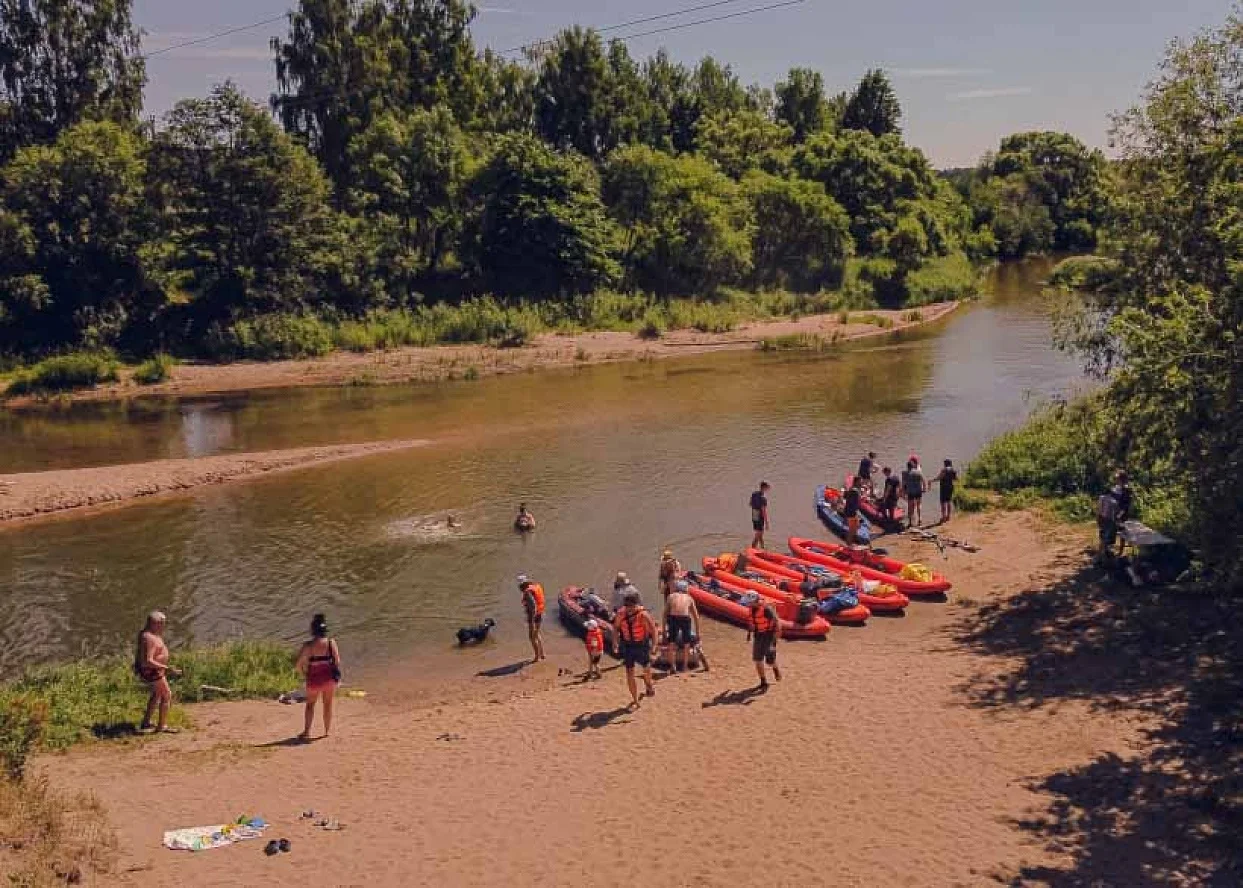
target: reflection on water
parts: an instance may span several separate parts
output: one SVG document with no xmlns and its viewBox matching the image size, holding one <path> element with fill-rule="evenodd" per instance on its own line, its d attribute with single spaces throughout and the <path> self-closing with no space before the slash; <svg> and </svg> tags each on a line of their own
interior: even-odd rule
<svg viewBox="0 0 1243 888">
<path fill-rule="evenodd" d="M 817 529 L 809 506 L 813 485 L 842 477 L 869 447 L 893 465 L 914 449 L 932 464 L 946 456 L 965 463 L 989 437 L 1021 420 L 1035 399 L 1063 392 L 1080 378 L 1073 362 L 1051 350 L 1034 282 L 1044 268 L 1002 269 L 995 295 L 932 330 L 825 356 L 734 352 L 659 362 L 589 367 L 463 383 L 368 389 L 311 390 L 199 401 L 93 406 L 60 414 L 30 413 L 0 417 L 0 471 L 403 437 L 430 438 L 434 445 L 198 492 L 184 498 L 0 533 L 0 669 L 28 660 L 115 648 L 127 641 L 140 615 L 157 606 L 168 612 L 176 637 L 203 643 L 242 634 L 294 639 L 313 611 L 326 611 L 355 657 L 371 664 L 450 651 L 453 629 L 488 615 L 498 620 L 497 644 L 518 654 L 525 643 L 514 576 L 530 572 L 551 591 L 571 582 L 604 586 L 616 570 L 628 570 L 643 589 L 653 586 L 659 549 L 671 543 L 686 564 L 749 539 L 747 495 L 761 476 L 772 483 L 773 540 Z M 536 534 L 517 536 L 510 525 L 518 501 L 527 501 L 541 522 Z M 451 513 L 464 525 L 452 531 L 443 523 Z"/>
</svg>

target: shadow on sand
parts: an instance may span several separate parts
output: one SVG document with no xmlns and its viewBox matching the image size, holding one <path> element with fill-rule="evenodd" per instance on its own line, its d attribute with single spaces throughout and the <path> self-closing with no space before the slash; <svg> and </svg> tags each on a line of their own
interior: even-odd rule
<svg viewBox="0 0 1243 888">
<path fill-rule="evenodd" d="M 481 671 L 476 673 L 477 677 L 484 677 L 489 678 L 504 677 L 515 674 L 530 664 L 530 661 L 525 660 L 490 669 Z"/>
<path fill-rule="evenodd" d="M 253 748 L 257 749 L 289 747 L 308 746 L 324 738 L 322 737 L 311 737 L 307 739 L 302 739 L 298 736 L 280 739 L 260 744 L 255 744 Z"/>
<path fill-rule="evenodd" d="M 631 708 L 624 706 L 611 710 L 592 713 L 584 713 L 575 718 L 571 724 L 571 732 L 579 733 L 590 729 L 594 730 L 604 728 L 613 724 L 622 724 L 629 723 L 630 719 L 623 719 L 624 716 L 631 714 Z"/>
<path fill-rule="evenodd" d="M 960 688 L 973 706 L 993 710 L 1032 709 L 1066 700 L 1082 700 L 1101 710 L 1143 712 L 1154 719 L 1137 756 L 1124 758 L 1108 753 L 1085 765 L 1036 778 L 1029 787 L 1052 796 L 1048 811 L 1013 824 L 1074 861 L 1067 868 L 1026 866 L 1011 884 L 1065 887 L 1096 885 L 1156 886 L 1182 885 L 1235 886 L 1243 884 L 1243 623 L 1238 597 L 1196 589 L 1133 589 L 1116 584 L 1094 568 L 1084 568 L 1062 582 L 1021 592 L 1005 602 L 980 608 L 951 630 L 955 641 L 982 656 L 1015 662 L 1006 672 L 978 676 Z"/>
<path fill-rule="evenodd" d="M 727 705 L 740 706 L 751 705 L 755 699 L 765 694 L 768 690 L 754 686 L 737 691 L 725 691 L 710 700 L 703 703 L 702 708 L 708 708 Z"/>
</svg>

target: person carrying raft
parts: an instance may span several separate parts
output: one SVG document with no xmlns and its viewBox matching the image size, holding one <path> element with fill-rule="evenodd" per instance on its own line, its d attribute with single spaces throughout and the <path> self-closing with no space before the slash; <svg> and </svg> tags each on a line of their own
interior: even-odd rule
<svg viewBox="0 0 1243 888">
<path fill-rule="evenodd" d="M 775 680 L 781 681 L 781 673 L 777 663 L 777 643 L 780 636 L 780 622 L 775 608 L 771 602 L 758 596 L 750 603 L 749 614 L 749 628 L 747 640 L 752 642 L 752 657 L 760 681 L 758 687 L 760 691 L 766 690 L 769 686 L 764 664 L 771 666 Z"/>
<path fill-rule="evenodd" d="M 657 636 L 657 629 L 651 615 L 640 605 L 638 592 L 627 592 L 624 597 L 622 609 L 617 614 L 614 624 L 619 640 L 619 655 L 623 662 L 628 688 L 631 695 L 631 708 L 638 709 L 640 704 L 634 667 L 642 666 L 644 670 L 643 678 L 647 696 L 654 696 L 655 690 L 651 664 L 651 647 Z"/>
<path fill-rule="evenodd" d="M 527 508 L 526 503 L 520 503 L 517 516 L 514 523 L 515 529 L 520 532 L 526 532 L 533 531 L 537 525 L 534 516 Z"/>
</svg>

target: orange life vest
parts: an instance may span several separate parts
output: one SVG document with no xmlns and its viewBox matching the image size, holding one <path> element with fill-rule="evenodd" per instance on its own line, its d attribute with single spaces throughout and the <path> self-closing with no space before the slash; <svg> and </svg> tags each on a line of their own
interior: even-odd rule
<svg viewBox="0 0 1243 888">
<path fill-rule="evenodd" d="M 769 611 L 770 605 L 761 603 L 752 606 L 750 613 L 751 617 L 753 631 L 758 634 L 770 633 L 775 631 L 777 626 L 776 622 L 770 615 Z"/>
<path fill-rule="evenodd" d="M 616 627 L 621 635 L 623 640 L 629 643 L 634 643 L 646 641 L 649 633 L 647 621 L 643 617 L 646 613 L 645 609 L 640 606 L 632 612 L 627 612 L 624 608 L 617 616 Z"/>
<path fill-rule="evenodd" d="M 599 653 L 603 651 L 604 647 L 604 634 L 602 629 L 598 627 L 586 630 L 585 643 L 587 650 L 592 653 Z"/>
<path fill-rule="evenodd" d="M 534 615 L 539 616 L 543 615 L 545 610 L 545 596 L 544 591 L 541 585 L 537 583 L 532 583 L 524 590 L 523 597 L 524 606 L 526 603 L 526 597 L 528 594 L 534 605 Z"/>
</svg>

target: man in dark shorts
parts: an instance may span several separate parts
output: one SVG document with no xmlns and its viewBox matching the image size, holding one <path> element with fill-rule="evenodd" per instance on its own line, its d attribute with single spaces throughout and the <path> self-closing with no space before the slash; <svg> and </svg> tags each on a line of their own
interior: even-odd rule
<svg viewBox="0 0 1243 888">
<path fill-rule="evenodd" d="M 895 522 L 896 509 L 899 501 L 901 484 L 898 478 L 893 473 L 891 467 L 885 467 L 882 472 L 884 479 L 884 484 L 880 507 L 887 521 L 891 523 Z"/>
<path fill-rule="evenodd" d="M 861 520 L 860 512 L 862 495 L 860 487 L 861 483 L 857 477 L 854 485 L 845 491 L 844 497 L 843 514 L 847 524 L 847 544 L 852 545 L 857 544 Z"/>
<path fill-rule="evenodd" d="M 750 505 L 754 534 L 751 544 L 751 548 L 764 549 L 764 532 L 769 528 L 768 511 L 768 501 L 767 496 L 770 486 L 766 481 L 762 481 L 758 490 L 753 492 L 750 498 Z"/>
<path fill-rule="evenodd" d="M 758 690 L 766 690 L 769 686 L 765 670 L 765 663 L 772 668 L 774 677 L 777 681 L 781 681 L 781 673 L 777 663 L 777 642 L 780 636 L 780 621 L 772 602 L 759 598 L 750 605 L 750 614 L 748 640 L 752 642 L 752 658 L 760 680 Z"/>
<path fill-rule="evenodd" d="M 907 502 L 907 527 L 909 528 L 917 524 L 922 525 L 922 515 L 921 508 L 922 498 L 925 488 L 925 479 L 917 461 L 911 458 L 902 476 L 902 483 Z"/>
<path fill-rule="evenodd" d="M 945 459 L 943 467 L 934 480 L 939 483 L 940 520 L 942 524 L 948 522 L 952 516 L 952 500 L 956 482 L 958 478 L 958 474 L 950 459 Z"/>
<path fill-rule="evenodd" d="M 654 696 L 655 691 L 651 665 L 651 646 L 656 641 L 657 629 L 650 615 L 639 603 L 638 592 L 630 592 L 625 595 L 622 608 L 616 616 L 614 623 L 617 634 L 620 655 L 625 669 L 628 688 L 631 695 L 633 708 L 639 708 L 640 703 L 635 675 L 635 666 L 644 667 L 644 682 L 648 696 Z"/>
<path fill-rule="evenodd" d="M 856 483 L 869 492 L 873 491 L 873 483 L 872 479 L 874 472 L 876 453 L 869 451 L 866 457 L 861 459 L 856 477 Z"/>
<path fill-rule="evenodd" d="M 687 671 L 689 652 L 693 644 L 693 639 L 698 638 L 700 633 L 699 614 L 694 600 L 689 593 L 689 584 L 684 580 L 676 580 L 669 595 L 665 598 L 664 619 L 668 646 L 676 649 L 676 659 L 670 654 L 667 662 L 678 671 Z"/>
</svg>

